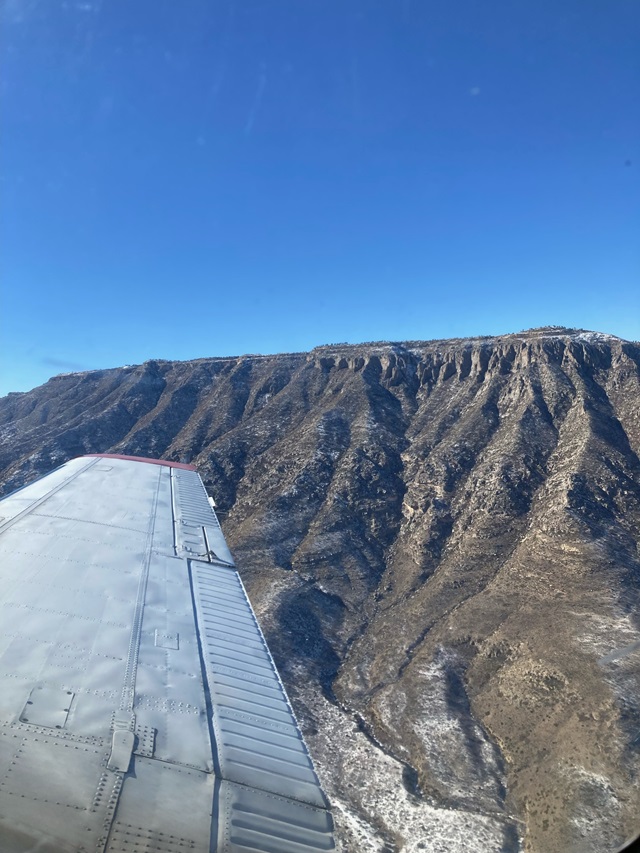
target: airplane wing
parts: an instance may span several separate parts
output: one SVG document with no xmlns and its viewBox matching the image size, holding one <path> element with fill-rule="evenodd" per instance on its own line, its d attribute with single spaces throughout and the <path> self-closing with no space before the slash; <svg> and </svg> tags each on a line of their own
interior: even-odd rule
<svg viewBox="0 0 640 853">
<path fill-rule="evenodd" d="M 5 853 L 305 853 L 334 850 L 331 815 L 292 710 L 201 481 L 193 466 L 133 457 L 102 455 L 78 458 L 0 501 L 0 850 Z"/>
</svg>

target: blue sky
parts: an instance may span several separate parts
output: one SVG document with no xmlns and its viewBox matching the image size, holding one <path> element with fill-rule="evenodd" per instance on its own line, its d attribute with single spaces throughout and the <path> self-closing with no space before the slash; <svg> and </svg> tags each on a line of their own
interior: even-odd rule
<svg viewBox="0 0 640 853">
<path fill-rule="evenodd" d="M 55 373 L 169 358 L 301 350 L 328 342 L 418 339 L 507 332 L 544 324 L 566 324 L 640 338 L 640 5 L 632 0 L 298 0 L 5 0 L 2 10 L 0 114 L 0 393 L 31 388 Z"/>
</svg>

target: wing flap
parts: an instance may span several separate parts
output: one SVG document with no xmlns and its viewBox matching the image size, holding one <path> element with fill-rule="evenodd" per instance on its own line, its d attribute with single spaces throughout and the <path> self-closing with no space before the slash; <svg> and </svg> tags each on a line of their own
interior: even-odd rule
<svg viewBox="0 0 640 853">
<path fill-rule="evenodd" d="M 191 562 L 191 570 L 201 647 L 211 699 L 216 743 L 222 778 L 249 786 L 325 809 L 326 803 L 292 710 L 237 572 L 220 566 Z M 225 626 L 253 645 L 249 652 L 245 645 L 238 649 L 221 647 L 210 629 L 222 630 Z M 285 750 L 273 744 L 263 733 L 276 723 L 291 735 Z M 245 729 L 241 739 L 233 724 L 229 727 L 228 716 L 234 712 L 244 713 Z M 245 671 L 252 661 L 260 666 L 257 671 Z M 234 612 L 229 612 L 229 600 L 234 603 Z"/>
<path fill-rule="evenodd" d="M 328 812 L 288 799 L 275 796 L 223 780 L 219 796 L 221 816 L 218 827 L 218 849 L 229 853 L 308 853 L 315 851 L 330 851 L 335 849 L 332 833 L 332 822 Z"/>
</svg>

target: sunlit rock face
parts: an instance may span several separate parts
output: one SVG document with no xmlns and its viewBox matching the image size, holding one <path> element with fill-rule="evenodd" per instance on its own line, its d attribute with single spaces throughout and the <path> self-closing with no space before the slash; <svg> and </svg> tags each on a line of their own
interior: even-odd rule
<svg viewBox="0 0 640 853">
<path fill-rule="evenodd" d="M 495 338 L 321 347 L 309 353 L 171 362 L 60 376 L 33 391 L 0 399 L 0 466 L 4 493 L 85 452 L 117 452 L 194 462 L 219 506 L 221 521 L 332 801 L 342 851 L 533 851 L 540 853 L 612 851 L 640 828 L 640 556 L 640 346 L 605 335 L 549 328 Z"/>
</svg>

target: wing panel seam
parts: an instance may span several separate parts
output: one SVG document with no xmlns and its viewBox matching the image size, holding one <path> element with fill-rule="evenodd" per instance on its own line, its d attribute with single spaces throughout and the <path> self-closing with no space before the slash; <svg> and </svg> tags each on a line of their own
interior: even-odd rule
<svg viewBox="0 0 640 853">
<path fill-rule="evenodd" d="M 32 512 L 38 507 L 45 503 L 51 497 L 90 468 L 97 464 L 98 460 L 94 459 L 52 489 L 43 496 L 35 501 L 16 515 L 4 523 L 0 525 L 0 535 L 12 526 L 18 521 Z M 10 498 L 11 494 L 5 497 Z"/>
</svg>

